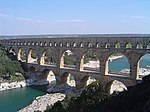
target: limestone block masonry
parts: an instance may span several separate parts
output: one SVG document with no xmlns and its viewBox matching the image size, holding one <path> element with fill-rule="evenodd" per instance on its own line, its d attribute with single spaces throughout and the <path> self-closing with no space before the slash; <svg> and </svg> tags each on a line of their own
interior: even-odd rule
<svg viewBox="0 0 150 112">
<path fill-rule="evenodd" d="M 133 85 L 136 84 L 139 77 L 139 61 L 142 56 L 148 53 L 150 53 L 150 35 L 69 35 L 41 35 L 33 36 L 28 35 L 26 36 L 13 36 L 9 39 L 4 39 L 0 41 L 1 46 L 6 48 L 9 52 L 12 48 L 16 55 L 18 60 L 20 60 L 21 59 L 20 54 L 20 49 L 24 49 L 26 58 L 26 62 L 28 66 L 29 69 L 31 66 L 35 68 L 39 73 L 45 69 L 47 69 L 52 70 L 56 77 L 56 83 L 59 84 L 64 83 L 66 82 L 61 80 L 63 80 L 64 73 L 71 73 L 75 80 L 77 88 L 81 88 L 85 86 L 85 82 L 87 81 L 85 77 L 87 77 L 91 76 L 98 80 L 101 80 L 104 85 L 108 83 L 113 80 L 117 80 L 122 82 L 127 86 Z M 130 73 L 129 77 L 125 77 L 114 75 L 109 75 L 108 72 L 108 57 L 114 53 L 121 53 L 127 57 L 130 67 Z M 83 70 L 83 58 L 84 54 L 89 51 L 93 51 L 97 54 L 100 64 L 100 66 L 99 71 L 89 71 Z M 72 51 L 75 54 L 76 58 L 76 67 L 74 68 L 65 68 L 64 66 L 63 53 L 68 50 Z M 56 61 L 56 66 L 44 65 L 43 55 L 48 49 L 52 50 L 57 60 Z M 34 48 L 37 52 L 37 62 L 39 63 L 32 63 L 31 60 L 31 52 Z"/>
</svg>

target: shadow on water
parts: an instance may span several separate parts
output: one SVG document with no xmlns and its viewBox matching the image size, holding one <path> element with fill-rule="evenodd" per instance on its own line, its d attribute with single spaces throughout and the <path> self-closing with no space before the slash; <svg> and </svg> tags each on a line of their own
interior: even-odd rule
<svg viewBox="0 0 150 112">
<path fill-rule="evenodd" d="M 46 93 L 47 93 L 47 88 L 48 84 L 46 85 L 35 85 L 29 86 L 29 88 L 40 91 Z"/>
</svg>

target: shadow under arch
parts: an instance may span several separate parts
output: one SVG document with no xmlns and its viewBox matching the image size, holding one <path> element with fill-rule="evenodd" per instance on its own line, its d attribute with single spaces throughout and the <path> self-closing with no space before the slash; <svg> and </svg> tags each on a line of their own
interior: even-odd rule
<svg viewBox="0 0 150 112">
<path fill-rule="evenodd" d="M 121 92 L 125 90 L 127 90 L 127 86 L 123 83 L 120 81 L 116 80 L 112 80 L 110 81 L 105 85 L 105 89 L 107 93 L 111 94 Z"/>
<path fill-rule="evenodd" d="M 76 85 L 74 76 L 72 75 L 68 72 L 64 72 L 61 76 L 61 83 L 64 84 L 69 85 L 67 86 L 75 87 Z"/>
<path fill-rule="evenodd" d="M 37 84 L 41 85 L 43 84 L 51 86 L 52 85 L 56 85 L 56 78 L 55 74 L 52 70 L 48 69 L 44 69 L 44 71 L 43 69 L 40 75 L 39 74 L 37 79 L 39 80 L 35 83 L 39 83 Z"/>
</svg>

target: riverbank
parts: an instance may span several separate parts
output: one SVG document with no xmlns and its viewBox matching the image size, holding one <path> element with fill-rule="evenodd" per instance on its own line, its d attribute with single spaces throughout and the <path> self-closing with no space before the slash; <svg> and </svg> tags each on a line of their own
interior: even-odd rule
<svg viewBox="0 0 150 112">
<path fill-rule="evenodd" d="M 54 103 L 58 101 L 62 101 L 66 96 L 65 94 L 60 93 L 56 93 L 54 94 L 48 94 L 41 96 L 36 97 L 34 101 L 28 106 L 18 111 L 19 112 L 36 112 L 34 111 L 44 112 L 46 110 L 47 106 L 48 106 L 52 107 L 50 106 L 54 105 Z"/>
<path fill-rule="evenodd" d="M 9 83 L 8 82 L 2 83 L 0 83 L 0 91 L 8 90 L 18 88 L 26 87 L 27 85 L 25 80 L 23 81 L 17 82 L 17 81 Z"/>
</svg>

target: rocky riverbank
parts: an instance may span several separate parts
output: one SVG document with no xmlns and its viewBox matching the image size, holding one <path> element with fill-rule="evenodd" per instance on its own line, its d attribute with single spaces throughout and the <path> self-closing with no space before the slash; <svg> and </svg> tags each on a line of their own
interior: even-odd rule
<svg viewBox="0 0 150 112">
<path fill-rule="evenodd" d="M 17 82 L 17 81 L 9 83 L 9 82 L 0 83 L 0 91 L 9 90 L 11 89 L 20 88 L 33 85 L 47 85 L 48 83 L 48 81 L 44 80 L 37 81 L 34 79 L 29 79 L 25 80 Z"/>
<path fill-rule="evenodd" d="M 34 101 L 28 106 L 18 111 L 19 112 L 36 112 L 34 111 L 39 112 L 44 112 L 45 111 L 47 106 L 52 106 L 55 102 L 60 101 L 61 101 L 67 96 L 64 94 L 60 93 L 56 93 L 54 94 L 48 94 L 41 96 L 36 97 Z"/>
<path fill-rule="evenodd" d="M 26 81 L 21 81 L 19 82 L 15 81 L 17 82 L 7 83 L 9 82 L 1 83 L 0 86 L 0 91 L 2 91 L 16 88 L 26 87 Z"/>
</svg>

